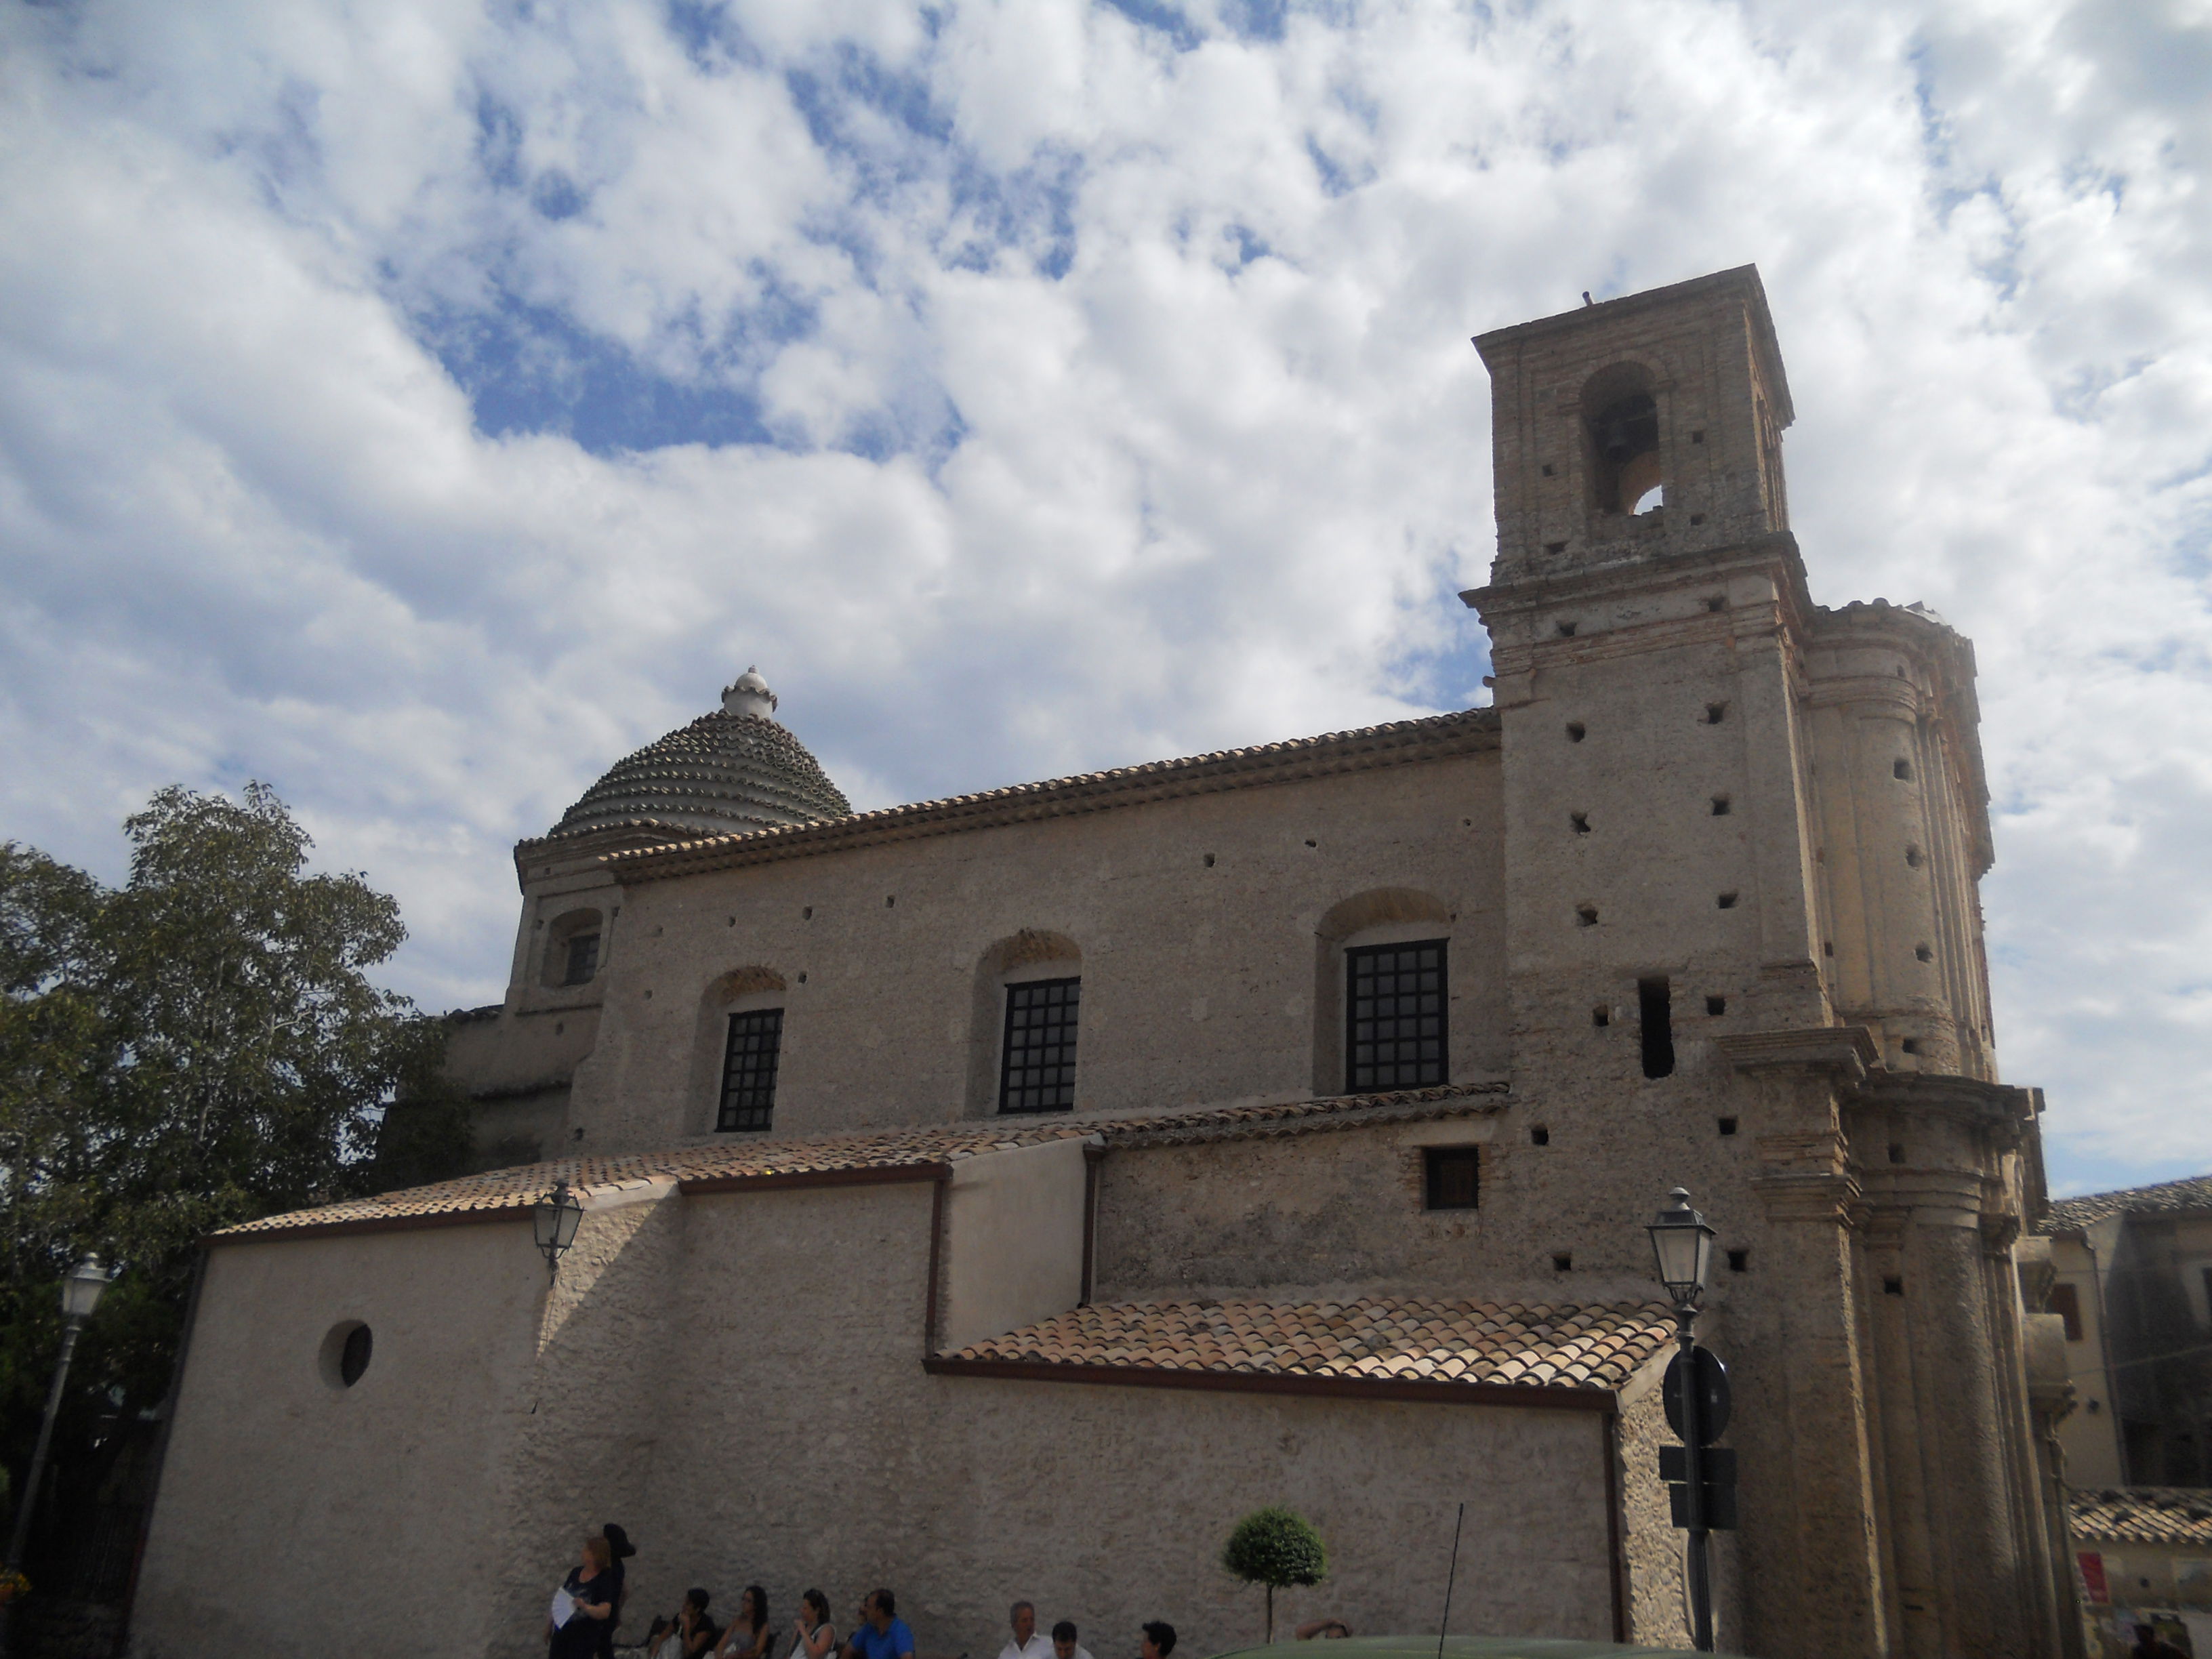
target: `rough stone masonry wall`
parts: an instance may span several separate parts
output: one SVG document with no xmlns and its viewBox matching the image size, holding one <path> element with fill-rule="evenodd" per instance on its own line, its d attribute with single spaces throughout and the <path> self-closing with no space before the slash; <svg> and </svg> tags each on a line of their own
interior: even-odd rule
<svg viewBox="0 0 2212 1659">
<path fill-rule="evenodd" d="M 925 1654 L 994 1651 L 1010 1600 L 1035 1599 L 1042 1621 L 1073 1618 L 1094 1653 L 1131 1649 L 1143 1619 L 1167 1617 L 1194 1654 L 1257 1638 L 1260 1597 L 1230 1583 L 1213 1564 L 1231 1524 L 1251 1507 L 1285 1501 L 1310 1516 L 1332 1544 L 1336 1561 L 1325 1587 L 1279 1601 L 1279 1620 L 1334 1613 L 1370 1632 L 1431 1628 L 1441 1598 L 1454 1505 L 1470 1502 L 1454 1628 L 1464 1633 L 1532 1632 L 1611 1638 L 1604 1419 L 1596 1413 L 1352 1401 L 927 1376 L 920 1365 L 928 1188 L 918 1186 L 730 1194 L 682 1202 L 681 1339 L 661 1358 L 665 1399 L 647 1498 L 626 1522 L 640 1542 L 638 1618 L 698 1583 L 727 1602 L 746 1582 L 763 1583 L 781 1621 L 810 1586 L 826 1591 L 842 1629 L 860 1592 L 880 1582 L 896 1588 Z"/>
<path fill-rule="evenodd" d="M 598 986 L 605 1003 L 596 1052 L 579 1067 L 570 1111 L 592 1151 L 641 1150 L 710 1136 L 729 975 L 747 969 L 746 986 L 781 981 L 784 1020 L 775 1127 L 795 1133 L 945 1121 L 994 1111 L 1001 993 L 978 979 L 1024 933 L 1042 938 L 1083 981 L 1077 1109 L 1113 1111 L 1339 1091 L 1343 1073 L 1317 1058 L 1334 1045 L 1316 1038 L 1342 968 L 1322 932 L 1367 912 L 1390 920 L 1389 894 L 1421 896 L 1453 944 L 1453 1077 L 1495 1076 L 1506 1064 L 1495 755 L 1486 753 L 1299 783 L 1275 785 L 648 883 L 626 890 L 617 940 Z"/>
</svg>

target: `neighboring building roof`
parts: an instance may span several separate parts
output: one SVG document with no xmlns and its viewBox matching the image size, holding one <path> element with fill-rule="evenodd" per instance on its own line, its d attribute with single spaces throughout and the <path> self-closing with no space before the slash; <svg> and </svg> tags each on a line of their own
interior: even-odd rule
<svg viewBox="0 0 2212 1659">
<path fill-rule="evenodd" d="M 2036 1231 L 2046 1233 L 2072 1231 L 2112 1215 L 2122 1213 L 2142 1214 L 2212 1212 L 2212 1174 L 2142 1187 L 2078 1196 L 2051 1202 Z"/>
<path fill-rule="evenodd" d="M 2068 1492 L 2068 1503 L 2073 1534 L 2080 1542 L 2181 1545 L 2212 1549 L 2212 1489 L 2133 1486 Z"/>
<path fill-rule="evenodd" d="M 851 805 L 808 750 L 770 714 L 775 700 L 757 675 L 750 671 L 723 694 L 726 705 L 617 761 L 568 810 L 546 840 L 629 827 L 660 830 L 672 842 L 687 836 L 746 834 L 776 827 L 808 825 L 851 816 Z"/>
<path fill-rule="evenodd" d="M 857 814 L 832 821 L 617 851 L 605 860 L 624 882 L 633 883 L 1012 823 L 1061 817 L 1254 786 L 1289 782 L 1446 758 L 1496 747 L 1498 728 L 1497 711 L 1485 708 L 1355 730 L 1076 775 Z"/>
<path fill-rule="evenodd" d="M 1110 1146 L 1139 1146 L 1349 1129 L 1371 1124 L 1491 1114 L 1504 1109 L 1507 1096 L 1503 1084 L 1473 1085 L 1111 1118 L 1096 1115 L 986 1121 L 798 1138 L 750 1138 L 638 1154 L 579 1157 L 480 1173 L 450 1181 L 264 1218 L 219 1231 L 215 1237 L 286 1237 L 333 1229 L 368 1231 L 522 1212 L 562 1180 L 585 1194 L 649 1183 L 796 1182 L 832 1178 L 890 1178 L 904 1170 L 921 1176 L 967 1158 L 1064 1139 L 1098 1136 Z"/>
<path fill-rule="evenodd" d="M 1550 1306 L 1407 1297 L 1292 1304 L 1248 1300 L 1088 1305 L 963 1349 L 943 1369 L 1000 1364 L 1541 1389 L 1618 1389 L 1674 1339 L 1671 1315 L 1661 1305 Z"/>
</svg>

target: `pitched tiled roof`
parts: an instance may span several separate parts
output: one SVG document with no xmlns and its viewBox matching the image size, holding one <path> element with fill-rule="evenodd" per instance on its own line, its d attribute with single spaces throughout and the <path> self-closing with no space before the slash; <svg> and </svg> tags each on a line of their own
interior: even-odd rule
<svg viewBox="0 0 2212 1659">
<path fill-rule="evenodd" d="M 590 787 L 549 834 L 549 839 L 624 827 L 659 830 L 671 842 L 700 835 L 743 834 L 770 826 L 807 825 L 851 815 L 850 804 L 802 743 L 781 723 L 767 716 L 715 710 L 623 758 Z"/>
<path fill-rule="evenodd" d="M 2149 1186 L 2079 1196 L 2051 1202 L 2038 1231 L 2044 1232 L 2071 1231 L 2109 1216 L 2123 1212 L 2137 1214 L 2212 1212 L 2212 1174 Z"/>
<path fill-rule="evenodd" d="M 1504 1109 L 1510 1086 L 1500 1082 L 1438 1086 L 1362 1096 L 1330 1097 L 1269 1104 L 1255 1104 L 1192 1111 L 1178 1111 L 1092 1123 L 1088 1129 L 1102 1134 L 1109 1146 L 1137 1147 L 1293 1134 L 1439 1117 L 1483 1115 Z"/>
<path fill-rule="evenodd" d="M 1366 1298 L 1294 1304 L 1248 1300 L 1092 1305 L 971 1346 L 950 1358 L 954 1364 L 983 1363 L 1538 1388 L 1617 1389 L 1673 1339 L 1670 1314 L 1660 1305 L 1549 1306 L 1417 1298 Z"/>
<path fill-rule="evenodd" d="M 1499 723 L 1495 709 L 1485 708 L 1303 738 L 1115 769 L 856 814 L 825 822 L 614 852 L 604 860 L 628 884 L 945 834 L 964 830 L 1075 815 L 1255 785 L 1301 781 L 1473 752 L 1495 746 Z"/>
<path fill-rule="evenodd" d="M 2085 1542 L 2186 1545 L 2212 1549 L 2212 1489 L 2135 1486 L 2069 1491 L 2068 1499 L 2073 1535 Z"/>
<path fill-rule="evenodd" d="M 1133 1146 L 1309 1133 L 1427 1118 L 1487 1115 L 1504 1108 L 1504 1085 L 1478 1084 L 1116 1118 L 1073 1116 L 908 1127 L 817 1136 L 719 1142 L 639 1154 L 579 1157 L 482 1173 L 438 1183 L 264 1218 L 223 1230 L 216 1237 L 285 1235 L 335 1226 L 394 1226 L 475 1215 L 520 1212 L 562 1179 L 581 1192 L 616 1189 L 650 1182 L 803 1176 L 878 1170 L 922 1170 L 992 1152 L 1097 1134 L 1110 1145 Z"/>
</svg>

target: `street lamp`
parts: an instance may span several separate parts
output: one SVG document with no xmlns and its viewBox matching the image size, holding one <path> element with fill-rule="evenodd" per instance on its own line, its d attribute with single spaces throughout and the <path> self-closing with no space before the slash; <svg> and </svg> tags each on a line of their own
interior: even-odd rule
<svg viewBox="0 0 2212 1659">
<path fill-rule="evenodd" d="M 30 1468 L 14 1522 L 5 1559 L 5 1568 L 11 1575 L 20 1569 L 35 1504 L 49 1455 L 53 1429 L 78 1338 L 113 1276 L 94 1255 L 88 1252 L 62 1280 L 62 1299 L 64 1324 L 62 1342 Z M 7 1651 L 13 1605 L 13 1597 L 0 1617 L 0 1655 Z"/>
<path fill-rule="evenodd" d="M 1734 1452 L 1706 1444 L 1724 1431 L 1730 1406 L 1725 1370 L 1713 1353 L 1697 1346 L 1693 1324 L 1707 1285 L 1715 1231 L 1691 1205 L 1689 1191 L 1678 1186 L 1668 1194 L 1668 1206 L 1648 1225 L 1660 1279 L 1672 1299 L 1677 1320 L 1680 1352 L 1668 1369 L 1664 1392 L 1667 1416 L 1684 1443 L 1660 1449 L 1661 1477 L 1670 1484 L 1674 1524 L 1688 1532 L 1686 1567 L 1694 1646 L 1699 1652 L 1714 1650 L 1708 1548 L 1710 1530 L 1734 1526 Z"/>
<path fill-rule="evenodd" d="M 533 1211 L 533 1228 L 537 1247 L 548 1261 L 550 1273 L 557 1277 L 558 1259 L 573 1245 L 583 1212 L 582 1206 L 565 1180 L 559 1180 L 550 1194 L 538 1201 Z"/>
<path fill-rule="evenodd" d="M 1678 1186 L 1668 1194 L 1670 1203 L 1648 1227 L 1657 1264 L 1659 1279 L 1670 1294 L 1686 1332 L 1706 1288 L 1715 1231 L 1690 1204 L 1688 1189 Z"/>
</svg>

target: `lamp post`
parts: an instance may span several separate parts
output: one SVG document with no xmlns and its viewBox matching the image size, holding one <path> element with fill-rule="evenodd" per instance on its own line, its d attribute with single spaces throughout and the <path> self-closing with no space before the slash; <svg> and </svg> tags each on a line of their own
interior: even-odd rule
<svg viewBox="0 0 2212 1659">
<path fill-rule="evenodd" d="M 536 1244 L 549 1263 L 549 1276 L 557 1276 L 558 1260 L 573 1245 L 584 1210 L 565 1180 L 557 1181 L 550 1194 L 538 1201 L 533 1211 L 533 1228 Z"/>
<path fill-rule="evenodd" d="M 53 1430 L 78 1338 L 113 1276 L 94 1255 L 87 1253 L 62 1280 L 62 1297 L 64 1324 L 62 1342 L 33 1454 L 15 1519 L 6 1553 L 5 1568 L 11 1574 L 20 1570 L 35 1504 L 50 1451 Z M 7 1652 L 13 1611 L 13 1598 L 0 1613 L 0 1655 Z"/>
<path fill-rule="evenodd" d="M 1691 1205 L 1687 1190 L 1678 1186 L 1668 1194 L 1669 1204 L 1648 1226 L 1660 1279 L 1674 1304 L 1680 1352 L 1670 1370 L 1670 1405 L 1679 1401 L 1677 1428 L 1682 1440 L 1675 1522 L 1688 1533 L 1686 1567 L 1694 1646 L 1699 1652 L 1714 1650 L 1707 1540 L 1715 1517 L 1710 1515 L 1706 1440 L 1716 1435 L 1725 1422 L 1707 1422 L 1707 1371 L 1721 1373 L 1715 1357 L 1700 1352 L 1694 1340 L 1694 1322 L 1707 1284 L 1715 1231 Z M 1673 1460 L 1662 1449 L 1662 1477 L 1674 1476 Z"/>
</svg>

